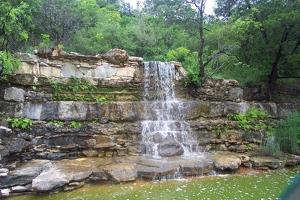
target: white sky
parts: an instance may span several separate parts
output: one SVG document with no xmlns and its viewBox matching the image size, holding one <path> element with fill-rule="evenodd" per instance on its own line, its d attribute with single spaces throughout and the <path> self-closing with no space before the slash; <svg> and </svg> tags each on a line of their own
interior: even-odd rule
<svg viewBox="0 0 300 200">
<path fill-rule="evenodd" d="M 215 0 L 207 0 L 206 2 L 205 9 L 205 13 L 208 14 L 213 14 L 213 9 L 215 5 Z M 138 0 L 123 0 L 127 3 L 130 3 L 133 8 L 136 8 L 137 6 L 137 2 Z M 141 1 L 142 1 L 144 0 L 139 0 Z"/>
</svg>

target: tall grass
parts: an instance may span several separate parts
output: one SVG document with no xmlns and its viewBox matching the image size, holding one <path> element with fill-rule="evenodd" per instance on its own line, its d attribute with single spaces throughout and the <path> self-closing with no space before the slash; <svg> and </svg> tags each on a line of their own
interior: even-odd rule
<svg viewBox="0 0 300 200">
<path fill-rule="evenodd" d="M 295 112 L 290 116 L 285 119 L 280 120 L 274 131 L 275 141 L 275 142 L 279 144 L 280 148 L 280 150 L 287 153 L 298 154 L 300 153 L 299 149 L 300 137 L 300 117 L 298 113 Z"/>
</svg>

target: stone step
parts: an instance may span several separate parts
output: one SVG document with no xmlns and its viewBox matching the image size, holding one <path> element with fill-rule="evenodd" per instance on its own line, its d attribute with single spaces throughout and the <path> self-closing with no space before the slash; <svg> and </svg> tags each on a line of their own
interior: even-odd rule
<svg viewBox="0 0 300 200">
<path fill-rule="evenodd" d="M 110 148 L 118 146 L 117 145 L 117 143 L 100 143 L 102 144 L 98 144 L 93 147 L 95 149 L 99 149 Z"/>
</svg>

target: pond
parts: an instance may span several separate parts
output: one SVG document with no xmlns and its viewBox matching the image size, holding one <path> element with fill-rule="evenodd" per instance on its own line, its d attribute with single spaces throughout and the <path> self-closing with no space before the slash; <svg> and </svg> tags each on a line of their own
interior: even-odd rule
<svg viewBox="0 0 300 200">
<path fill-rule="evenodd" d="M 170 180 L 165 180 L 149 182 L 141 181 L 141 180 L 131 183 L 113 184 L 109 185 L 97 184 L 89 184 L 79 189 L 68 192 L 63 192 L 52 194 L 26 195 L 9 198 L 9 200 L 20 200 L 18 199 L 35 200 L 55 199 L 60 200 L 90 200 L 99 199 L 108 200 L 112 199 L 121 200 L 150 200 L 155 199 L 174 200 L 181 200 L 185 199 L 189 200 L 198 199 L 216 200 L 249 199 L 278 199 L 282 193 L 287 187 L 291 186 L 300 171 L 300 167 L 288 170 L 286 169 L 275 171 L 259 171 L 249 170 L 241 172 L 239 174 L 198 177 L 184 179 Z"/>
</svg>

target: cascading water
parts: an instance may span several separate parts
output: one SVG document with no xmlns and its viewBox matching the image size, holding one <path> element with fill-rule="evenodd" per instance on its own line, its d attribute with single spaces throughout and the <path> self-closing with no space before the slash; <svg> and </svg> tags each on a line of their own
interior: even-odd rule
<svg viewBox="0 0 300 200">
<path fill-rule="evenodd" d="M 143 142 L 145 146 L 146 155 L 158 158 L 162 156 L 183 155 L 188 156 L 195 152 L 195 147 L 198 146 L 190 131 L 190 127 L 187 121 L 185 121 L 186 116 L 185 115 L 184 103 L 175 98 L 175 67 L 172 63 L 156 62 L 144 62 L 145 71 L 144 96 L 145 116 L 148 119 L 142 122 L 143 129 L 142 132 Z M 166 144 L 165 146 L 174 146 L 169 150 L 173 152 L 161 153 L 160 146 L 164 145 L 162 144 Z"/>
</svg>

